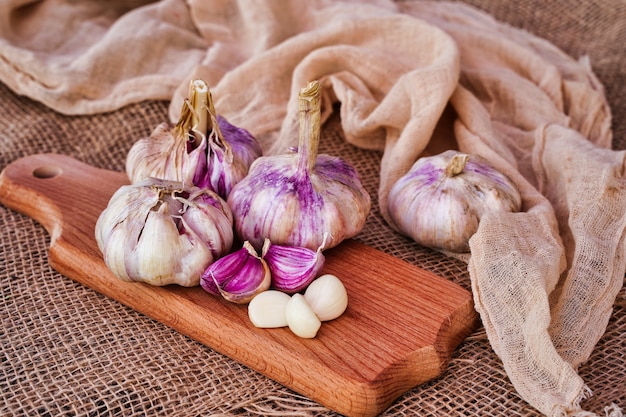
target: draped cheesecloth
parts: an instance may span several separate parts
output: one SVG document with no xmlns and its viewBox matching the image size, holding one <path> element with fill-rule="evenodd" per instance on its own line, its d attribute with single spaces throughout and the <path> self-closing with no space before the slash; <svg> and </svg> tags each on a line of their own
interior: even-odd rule
<svg viewBox="0 0 626 417">
<path fill-rule="evenodd" d="M 9 0 L 0 5 L 0 80 L 14 90 L 65 114 L 91 114 L 110 111 L 142 100 L 171 98 L 170 117 L 175 122 L 190 79 L 203 78 L 211 85 L 218 113 L 257 136 L 268 154 L 280 152 L 297 143 L 297 90 L 315 78 L 323 84 L 323 118 L 339 108 L 346 140 L 361 148 L 383 150 L 379 194 L 382 216 L 390 222 L 386 205 L 387 191 L 418 157 L 451 148 L 482 155 L 517 184 L 524 199 L 521 213 L 487 214 L 470 242 L 471 253 L 462 257 L 468 264 L 475 303 L 490 341 L 519 395 L 547 416 L 586 415 L 579 402 L 591 393 L 576 370 L 587 360 L 606 327 L 616 295 L 624 284 L 626 219 L 625 152 L 611 150 L 611 116 L 602 87 L 585 58 L 573 59 L 542 39 L 499 22 L 467 5 L 440 1 L 393 2 L 285 1 L 136 1 L 94 2 Z M 622 415 L 616 405 L 606 411 Z"/>
</svg>

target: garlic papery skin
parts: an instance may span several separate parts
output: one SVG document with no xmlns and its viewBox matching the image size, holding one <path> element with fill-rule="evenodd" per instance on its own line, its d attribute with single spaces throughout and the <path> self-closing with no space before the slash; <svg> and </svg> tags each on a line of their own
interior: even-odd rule
<svg viewBox="0 0 626 417">
<path fill-rule="evenodd" d="M 250 243 L 245 241 L 242 248 L 223 257 L 208 266 L 202 275 L 200 282 L 201 287 L 206 291 L 215 295 L 220 295 L 228 301 L 240 304 L 246 304 L 256 295 L 269 289 L 271 282 L 271 274 L 266 262 L 260 257 Z"/>
<path fill-rule="evenodd" d="M 245 129 L 234 126 L 215 112 L 212 96 L 207 83 L 202 80 L 193 80 L 190 84 L 189 97 L 184 101 L 179 120 L 175 127 L 163 122 L 154 130 L 149 137 L 138 140 L 129 150 L 126 160 L 126 171 L 129 178 L 133 183 L 147 177 L 153 177 L 184 182 L 183 183 L 213 190 L 225 200 L 233 186 L 247 175 L 251 163 L 262 154 L 260 145 L 253 135 Z"/>
<path fill-rule="evenodd" d="M 304 293 L 304 297 L 310 307 L 319 319 L 322 322 L 336 319 L 344 313 L 348 305 L 348 295 L 345 287 L 339 278 L 331 274 L 325 274 L 312 281 Z"/>
<path fill-rule="evenodd" d="M 325 257 L 322 252 L 324 248 L 323 244 L 314 251 L 308 248 L 273 244 L 269 239 L 266 239 L 262 250 L 262 257 L 267 263 L 271 272 L 272 278 L 272 287 L 285 293 L 292 294 L 300 291 L 307 287 L 315 278 L 325 263 Z"/>
<path fill-rule="evenodd" d="M 263 156 L 254 161 L 247 176 L 234 187 L 227 201 L 233 211 L 236 233 L 240 239 L 251 242 L 259 248 L 267 237 L 273 244 L 307 248 L 315 250 L 322 245 L 327 234 L 326 248 L 334 247 L 346 238 L 353 237 L 362 230 L 370 210 L 371 203 L 369 195 L 362 185 L 358 174 L 352 166 L 340 158 L 317 153 L 320 136 L 320 85 L 315 80 L 301 90 L 299 96 L 300 120 L 299 143 L 297 153 L 268 156 Z"/>
<path fill-rule="evenodd" d="M 224 200 L 210 190 L 202 190 L 196 187 L 184 187 L 182 183 L 149 178 L 139 183 L 120 187 L 110 199 L 108 205 L 98 218 L 95 229 L 95 237 L 105 263 L 114 275 L 125 281 L 136 281 L 158 286 L 173 284 L 189 287 L 198 285 L 203 272 L 211 262 L 229 251 L 233 242 L 232 215 Z"/>
<path fill-rule="evenodd" d="M 492 167 L 486 160 L 477 156 L 464 154 L 453 150 L 448 150 L 438 155 L 419 158 L 407 173 L 396 182 L 389 191 L 388 206 L 391 219 L 399 231 L 423 246 L 458 253 L 469 252 L 469 240 L 476 231 L 483 215 L 488 212 L 518 212 L 521 208 L 521 196 L 515 184 L 506 176 Z"/>
<path fill-rule="evenodd" d="M 289 328 L 293 333 L 302 338 L 314 338 L 317 334 L 321 326 L 321 321 L 310 307 L 302 294 L 298 293 L 292 295 L 286 306 L 286 321 Z"/>
<path fill-rule="evenodd" d="M 248 304 L 248 316 L 254 326 L 260 328 L 278 328 L 287 326 L 286 312 L 286 308 L 291 298 L 290 295 L 278 290 L 267 290 L 256 295 Z"/>
</svg>

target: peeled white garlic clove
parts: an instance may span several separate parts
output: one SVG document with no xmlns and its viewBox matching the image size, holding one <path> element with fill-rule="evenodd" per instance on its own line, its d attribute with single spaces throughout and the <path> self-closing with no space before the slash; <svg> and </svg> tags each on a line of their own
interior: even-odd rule
<svg viewBox="0 0 626 417">
<path fill-rule="evenodd" d="M 305 299 L 320 321 L 327 321 L 335 319 L 343 314 L 347 308 L 348 304 L 348 296 L 344 285 L 335 275 L 325 274 L 316 279 L 309 285 L 304 294 Z"/>
<path fill-rule="evenodd" d="M 321 321 L 310 307 L 302 294 L 298 293 L 292 295 L 286 306 L 286 319 L 288 327 L 293 333 L 302 338 L 314 338 L 321 327 Z"/>
<path fill-rule="evenodd" d="M 98 246 L 104 257 L 105 263 L 115 276 L 125 281 L 138 281 L 159 286 L 173 284 L 184 286 L 198 286 L 202 273 L 211 262 L 229 251 L 233 241 L 232 215 L 224 200 L 211 191 L 192 187 L 183 187 L 182 183 L 149 178 L 138 184 L 120 187 L 111 198 L 106 209 L 100 215 L 96 224 L 95 235 Z"/>
<path fill-rule="evenodd" d="M 286 311 L 287 305 L 291 298 L 289 295 L 281 291 L 273 290 L 267 290 L 258 294 L 249 302 L 248 309 L 248 316 L 254 326 L 261 328 L 277 328 L 287 326 Z"/>
<path fill-rule="evenodd" d="M 315 250 L 322 245 L 324 237 L 327 233 L 326 248 L 334 247 L 345 239 L 355 236 L 363 227 L 371 205 L 370 196 L 363 187 L 357 172 L 351 165 L 339 158 L 317 153 L 320 134 L 320 86 L 316 80 L 300 91 L 300 125 L 299 144 L 297 153 L 261 157 L 254 161 L 247 176 L 234 187 L 227 199 L 235 219 L 235 229 L 240 239 L 250 241 L 259 248 L 266 238 L 275 244 L 309 248 Z"/>
<path fill-rule="evenodd" d="M 262 251 L 262 257 L 267 263 L 271 272 L 272 278 L 272 288 L 291 294 L 301 291 L 310 284 L 324 265 L 325 258 L 322 252 L 324 248 L 323 244 L 315 251 L 307 248 L 272 244 L 270 240 L 266 238 Z"/>
<path fill-rule="evenodd" d="M 129 178 L 134 183 L 148 177 L 153 177 L 184 182 L 188 185 L 195 185 L 201 188 L 209 188 L 225 199 L 234 185 L 247 175 L 250 164 L 263 153 L 257 141 L 247 130 L 233 126 L 224 118 L 216 114 L 210 90 L 206 82 L 202 80 L 193 80 L 190 84 L 189 96 L 184 102 L 178 124 L 173 127 L 164 122 L 156 128 L 149 137 L 140 139 L 131 147 L 126 160 L 126 171 Z"/>
<path fill-rule="evenodd" d="M 209 265 L 202 275 L 200 282 L 201 287 L 206 291 L 215 295 L 220 295 L 228 301 L 241 304 L 247 303 L 256 295 L 268 289 L 271 283 L 271 274 L 266 262 L 260 257 L 250 243 L 245 241 L 242 248 L 223 257 Z"/>
<path fill-rule="evenodd" d="M 521 208 L 521 196 L 515 184 L 507 177 L 495 169 L 485 160 L 477 156 L 472 156 L 449 150 L 435 156 L 423 157 L 417 160 L 408 173 L 399 179 L 390 190 L 388 200 L 390 217 L 399 231 L 424 246 L 460 253 L 469 251 L 469 240 L 476 231 L 483 215 L 488 212 L 518 212 Z"/>
</svg>

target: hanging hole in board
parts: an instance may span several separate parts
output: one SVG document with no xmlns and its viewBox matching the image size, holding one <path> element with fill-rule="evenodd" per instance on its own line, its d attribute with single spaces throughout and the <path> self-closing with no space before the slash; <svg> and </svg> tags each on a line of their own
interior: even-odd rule
<svg viewBox="0 0 626 417">
<path fill-rule="evenodd" d="M 61 174 L 62 170 L 58 167 L 53 165 L 44 165 L 46 166 L 41 166 L 33 170 L 33 176 L 42 179 L 46 179 L 53 178 Z"/>
</svg>

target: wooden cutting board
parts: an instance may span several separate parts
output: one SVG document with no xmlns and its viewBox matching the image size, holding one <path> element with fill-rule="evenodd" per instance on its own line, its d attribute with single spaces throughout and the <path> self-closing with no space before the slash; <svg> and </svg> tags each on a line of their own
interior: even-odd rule
<svg viewBox="0 0 626 417">
<path fill-rule="evenodd" d="M 337 412 L 350 416 L 373 416 L 382 412 L 404 392 L 440 375 L 445 371 L 454 350 L 478 323 L 471 294 L 457 285 L 436 275 L 352 240 L 324 252 L 327 259 L 323 272 L 335 274 L 344 282 L 349 298 L 349 307 L 339 319 L 324 323 L 315 339 L 300 339 L 287 329 L 257 329 L 249 322 L 246 306 L 232 304 L 205 293 L 200 287 L 186 288 L 177 286 L 155 287 L 144 284 L 123 282 L 112 275 L 104 264 L 94 237 L 95 222 L 115 191 L 128 181 L 124 173 L 94 168 L 69 157 L 57 154 L 40 154 L 19 159 L 7 166 L 0 175 L 0 202 L 9 208 L 33 218 L 46 228 L 51 238 L 49 257 L 52 267 L 62 274 L 167 325 Z"/>
</svg>

